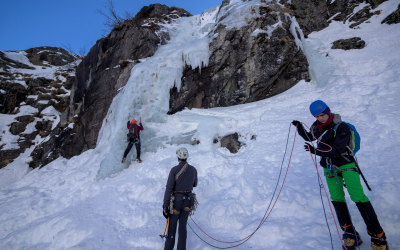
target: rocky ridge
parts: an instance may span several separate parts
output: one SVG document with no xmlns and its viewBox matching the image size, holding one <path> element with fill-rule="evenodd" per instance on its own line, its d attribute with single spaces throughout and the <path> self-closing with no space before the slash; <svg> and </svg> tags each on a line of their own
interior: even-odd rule
<svg viewBox="0 0 400 250">
<path fill-rule="evenodd" d="M 21 51 L 0 51 L 0 111 L 3 121 L 1 122 L 2 130 L 0 136 L 0 168 L 6 166 L 27 149 L 45 139 L 53 129 L 59 119 L 59 114 L 65 111 L 70 102 L 69 98 L 71 86 L 70 80 L 75 74 L 75 68 L 77 64 L 78 56 L 72 54 L 61 48 L 49 47 L 39 47 Z"/>
<path fill-rule="evenodd" d="M 252 7 L 247 10 L 252 16 L 247 19 L 248 24 L 239 28 L 228 29 L 223 21 L 229 14 L 229 9 L 234 7 L 225 0 L 216 19 L 215 29 L 208 35 L 214 37 L 209 47 L 211 54 L 208 66 L 197 69 L 185 68 L 180 89 L 174 88 L 170 90 L 170 105 L 169 114 L 175 113 L 185 108 L 204 108 L 223 107 L 262 100 L 280 93 L 290 88 L 301 80 L 309 81 L 308 63 L 304 54 L 295 43 L 295 39 L 290 30 L 292 22 L 290 10 L 278 4 L 268 4 Z"/>
</svg>

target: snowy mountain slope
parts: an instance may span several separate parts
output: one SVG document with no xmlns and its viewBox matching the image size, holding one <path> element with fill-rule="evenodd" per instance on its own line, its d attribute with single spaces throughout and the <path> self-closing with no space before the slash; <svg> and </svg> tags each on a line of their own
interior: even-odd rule
<svg viewBox="0 0 400 250">
<path fill-rule="evenodd" d="M 78 56 L 72 54 L 60 48 L 48 47 L 39 47 L 21 51 L 0 51 L 1 56 L 0 61 L 2 69 L 0 71 L 0 95 L 2 114 L 0 114 L 0 153 L 1 157 L 0 168 L 7 166 L 0 175 L 0 188 L 6 187 L 22 178 L 30 169 L 27 163 L 31 160 L 30 155 L 35 146 L 48 139 L 48 135 L 59 124 L 61 113 L 69 104 L 70 89 L 67 85 L 68 79 L 75 75 L 75 68 L 81 60 Z M 29 58 L 41 58 L 34 61 Z"/>
<path fill-rule="evenodd" d="M 189 149 L 189 162 L 197 168 L 199 175 L 199 186 L 195 188 L 200 204 L 193 218 L 207 233 L 220 240 L 235 241 L 245 237 L 256 229 L 268 206 L 278 178 L 289 126 L 294 118 L 310 125 L 314 120 L 308 110 L 309 103 L 317 99 L 323 99 L 331 109 L 356 126 L 362 137 L 361 149 L 357 155 L 362 169 L 373 191 L 367 193 L 387 234 L 391 249 L 400 249 L 400 235 L 398 208 L 400 204 L 398 191 L 400 171 L 396 164 L 400 152 L 399 133 L 395 125 L 400 121 L 398 108 L 400 90 L 399 25 L 380 25 L 381 21 L 398 5 L 399 0 L 390 0 L 379 6 L 383 14 L 372 17 L 371 22 L 360 25 L 360 29 L 350 29 L 347 24 L 332 22 L 328 28 L 312 34 L 305 41 L 311 68 L 315 73 L 312 83 L 301 82 L 284 93 L 263 101 L 226 108 L 202 110 L 186 110 L 171 116 L 167 116 L 168 91 L 182 68 L 182 56 L 195 67 L 207 62 L 205 52 L 191 58 L 191 51 L 199 51 L 206 42 L 199 16 L 179 19 L 170 43 L 159 49 L 154 57 L 134 67 L 130 81 L 115 99 L 103 124 L 97 147 L 69 160 L 60 158 L 41 169 L 32 171 L 19 182 L 0 190 L 0 247 L 7 249 L 161 249 L 160 237 L 166 221 L 161 215 L 162 198 L 169 169 L 177 164 L 175 150 L 182 145 Z M 273 211 L 263 227 L 247 242 L 237 249 L 331 249 L 330 238 L 321 204 L 316 171 L 308 153 L 304 152 L 302 139 L 297 137 L 285 185 Z M 125 166 L 118 164 L 125 147 L 125 123 L 128 118 L 143 116 L 157 73 L 167 56 L 165 66 L 162 70 L 144 120 L 145 129 L 142 133 L 143 164 L 131 163 Z M 245 144 L 236 155 L 213 143 L 214 138 L 235 132 L 242 134 L 241 141 Z M 363 49 L 346 51 L 329 49 L 335 40 L 360 36 L 368 45 Z M 357 228 L 365 242 L 361 249 L 368 249 L 369 241 L 364 225 L 355 205 L 349 201 L 350 210 Z M 335 249 L 342 249 L 325 196 L 324 200 Z M 188 249 L 211 249 L 188 229 Z M 184 133 L 192 134 L 201 144 L 170 144 L 185 140 Z M 289 141 L 289 151 L 294 138 L 293 126 Z M 203 238 L 209 242 L 221 247 L 225 245 Z M 332 72 L 328 78 L 319 72 Z M 200 236 L 205 236 L 190 222 Z M 283 166 L 288 164 L 288 156 Z"/>
</svg>

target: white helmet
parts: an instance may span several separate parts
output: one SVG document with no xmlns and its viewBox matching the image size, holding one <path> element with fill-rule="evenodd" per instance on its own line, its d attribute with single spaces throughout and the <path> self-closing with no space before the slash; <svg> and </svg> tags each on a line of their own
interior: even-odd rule
<svg viewBox="0 0 400 250">
<path fill-rule="evenodd" d="M 187 159 L 189 155 L 188 151 L 187 149 L 182 147 L 183 148 L 179 148 L 176 152 L 176 153 L 178 157 L 178 159 Z"/>
</svg>

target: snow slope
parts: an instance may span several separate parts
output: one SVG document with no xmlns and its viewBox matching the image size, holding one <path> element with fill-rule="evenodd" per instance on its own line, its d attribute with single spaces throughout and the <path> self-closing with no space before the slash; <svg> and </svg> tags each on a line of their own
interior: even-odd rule
<svg viewBox="0 0 400 250">
<path fill-rule="evenodd" d="M 207 63 L 207 51 L 201 50 L 209 37 L 205 36 L 204 27 L 199 16 L 179 19 L 171 28 L 175 30 L 168 45 L 160 47 L 156 54 L 133 68 L 131 78 L 123 90 L 117 95 L 103 124 L 97 147 L 69 160 L 60 158 L 41 169 L 33 170 L 20 181 L 0 190 L 0 249 L 161 249 L 160 237 L 166 221 L 161 214 L 162 199 L 169 169 L 177 164 L 175 150 L 184 145 L 189 151 L 189 162 L 197 168 L 199 175 L 199 186 L 195 188 L 200 204 L 193 218 L 207 233 L 220 240 L 233 241 L 246 237 L 257 227 L 269 204 L 279 175 L 290 123 L 294 118 L 310 125 L 314 120 L 308 110 L 309 104 L 316 99 L 323 99 L 334 112 L 340 113 L 343 119 L 355 125 L 361 136 L 361 149 L 357 154 L 360 165 L 373 191 L 365 189 L 386 232 L 391 249 L 400 249 L 399 183 L 400 169 L 396 166 L 400 152 L 400 133 L 395 124 L 400 123 L 399 107 L 400 83 L 400 25 L 380 25 L 381 21 L 399 4 L 400 0 L 390 0 L 380 5 L 381 15 L 372 17 L 371 22 L 360 25 L 360 29 L 349 29 L 347 24 L 334 22 L 327 28 L 306 38 L 307 56 L 323 55 L 325 62 L 311 64 L 313 71 L 327 70 L 333 74 L 321 85 L 315 78 L 313 83 L 301 82 L 286 92 L 266 100 L 232 107 L 203 110 L 195 109 L 183 111 L 167 117 L 169 88 L 180 79 L 179 73 L 182 68 L 182 56 L 194 67 Z M 331 249 L 330 238 L 321 203 L 316 170 L 308 153 L 304 152 L 302 139 L 297 137 L 286 181 L 276 205 L 262 228 L 247 242 L 236 249 Z M 144 122 L 145 129 L 142 133 L 143 163 L 130 162 L 127 166 L 119 164 L 125 145 L 125 123 L 128 118 L 143 116 L 160 66 L 163 65 Z M 238 131 L 242 136 L 240 140 L 246 144 L 236 155 L 213 143 L 214 138 Z M 368 45 L 363 49 L 346 51 L 329 49 L 335 40 L 360 36 Z M 369 238 L 355 204 L 349 201 L 349 206 L 355 225 L 365 242 L 361 249 L 369 249 Z M 335 249 L 342 249 L 325 196 L 324 201 Z M 188 249 L 212 249 L 199 239 L 188 229 Z M 181 144 L 188 134 L 200 141 L 198 145 Z M 208 239 L 194 227 L 197 233 L 209 242 L 221 247 L 228 246 Z M 207 22 L 212 24 L 214 10 L 209 10 Z M 295 134 L 292 126 L 289 142 L 289 151 Z M 191 57 L 196 48 L 203 52 Z M 284 164 L 284 172 L 288 163 L 288 156 Z M 136 157 L 131 151 L 129 157 Z"/>
</svg>

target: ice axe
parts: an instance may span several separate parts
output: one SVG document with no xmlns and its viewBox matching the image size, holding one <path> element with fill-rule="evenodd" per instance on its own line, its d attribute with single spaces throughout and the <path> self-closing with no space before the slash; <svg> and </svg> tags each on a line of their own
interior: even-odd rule
<svg viewBox="0 0 400 250">
<path fill-rule="evenodd" d="M 169 216 L 166 221 L 166 223 L 163 234 L 161 235 L 160 236 L 162 240 L 167 237 L 168 233 L 169 221 Z"/>
</svg>

